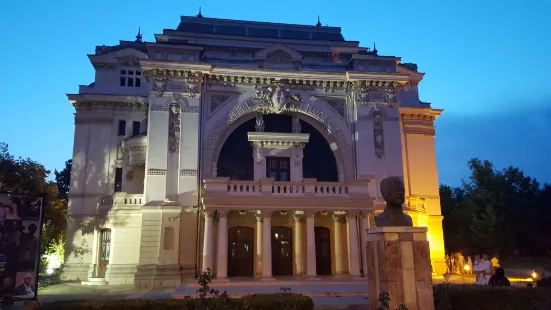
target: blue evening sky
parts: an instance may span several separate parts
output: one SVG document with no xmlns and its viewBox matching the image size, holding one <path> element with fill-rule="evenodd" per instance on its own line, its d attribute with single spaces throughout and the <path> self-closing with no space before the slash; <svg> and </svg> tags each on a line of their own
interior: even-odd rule
<svg viewBox="0 0 551 310">
<path fill-rule="evenodd" d="M 0 0 L 0 28 L 2 32 L 0 87 L 2 91 L 0 133 L 0 141 L 8 143 L 11 152 L 18 156 L 29 157 L 44 164 L 51 170 L 62 168 L 65 161 L 72 156 L 74 122 L 73 109 L 64 94 L 78 92 L 78 85 L 94 82 L 94 71 L 86 55 L 94 52 L 96 45 L 116 45 L 119 39 L 133 40 L 139 26 L 146 41 L 154 41 L 154 33 L 161 33 L 163 29 L 173 29 L 178 25 L 180 15 L 196 15 L 200 5 L 205 17 L 264 21 L 314 25 L 319 13 L 323 24 L 342 27 L 346 39 L 360 41 L 362 46 L 372 46 L 375 41 L 380 55 L 402 56 L 402 62 L 415 62 L 426 75 L 420 86 L 420 98 L 446 111 L 437 122 L 437 153 L 440 182 L 457 186 L 468 174 L 466 163 L 472 157 L 491 160 L 499 169 L 511 165 L 522 168 L 529 175 L 551 183 L 551 89 L 549 80 L 551 48 L 551 0 L 516 1 L 508 0 L 413 1 L 409 0 L 381 1 L 284 1 L 213 1 L 170 0 L 154 1 L 99 0 L 93 1 L 72 0 L 26 1 Z"/>
</svg>

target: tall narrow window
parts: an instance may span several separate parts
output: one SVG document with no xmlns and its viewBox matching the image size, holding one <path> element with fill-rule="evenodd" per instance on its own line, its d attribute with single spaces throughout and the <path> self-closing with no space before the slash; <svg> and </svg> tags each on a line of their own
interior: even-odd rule
<svg viewBox="0 0 551 310">
<path fill-rule="evenodd" d="M 132 135 L 135 136 L 140 134 L 140 122 L 138 121 L 133 121 L 133 128 Z"/>
<path fill-rule="evenodd" d="M 124 120 L 119 120 L 118 131 L 118 135 L 120 136 L 124 136 L 126 133 L 126 121 Z"/>
<path fill-rule="evenodd" d="M 116 168 L 115 175 L 115 179 L 114 192 L 121 192 L 122 188 L 122 181 L 123 169 L 121 168 Z"/>
</svg>

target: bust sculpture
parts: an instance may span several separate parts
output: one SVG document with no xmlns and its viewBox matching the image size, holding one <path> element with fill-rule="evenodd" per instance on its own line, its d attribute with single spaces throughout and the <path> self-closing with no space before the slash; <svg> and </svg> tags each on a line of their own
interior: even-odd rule
<svg viewBox="0 0 551 310">
<path fill-rule="evenodd" d="M 392 177 L 387 177 L 380 182 L 380 187 L 381 193 L 386 202 L 386 206 L 383 212 L 375 217 L 375 223 L 377 227 L 400 226 L 411 227 L 413 226 L 411 217 L 403 212 L 402 206 L 405 200 L 405 190 L 404 185 L 400 178 L 394 176 Z"/>
</svg>

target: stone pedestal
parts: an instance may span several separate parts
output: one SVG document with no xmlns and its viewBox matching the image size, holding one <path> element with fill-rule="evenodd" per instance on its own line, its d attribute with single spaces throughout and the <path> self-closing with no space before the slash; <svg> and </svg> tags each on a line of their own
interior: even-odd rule
<svg viewBox="0 0 551 310">
<path fill-rule="evenodd" d="M 434 305 L 429 244 L 427 240 L 427 227 L 381 227 L 367 229 L 366 255 L 369 298 L 369 309 L 376 310 L 378 306 L 378 300 L 380 292 L 387 292 L 391 300 L 389 309 L 397 309 L 402 303 L 410 310 L 434 310 Z"/>
</svg>

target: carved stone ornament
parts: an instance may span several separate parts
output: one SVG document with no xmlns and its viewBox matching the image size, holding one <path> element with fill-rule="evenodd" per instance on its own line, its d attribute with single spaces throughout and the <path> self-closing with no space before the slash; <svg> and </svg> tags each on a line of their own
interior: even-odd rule
<svg viewBox="0 0 551 310">
<path fill-rule="evenodd" d="M 185 78 L 184 81 L 186 87 L 186 91 L 189 95 L 190 98 L 196 98 L 200 91 L 202 79 L 202 76 L 198 75 L 200 76 L 190 76 Z"/>
<path fill-rule="evenodd" d="M 167 78 L 163 77 L 154 77 L 153 80 L 153 89 L 157 94 L 158 97 L 162 97 L 165 91 L 166 91 L 167 83 Z"/>
<path fill-rule="evenodd" d="M 373 114 L 373 124 L 374 144 L 375 156 L 379 159 L 381 159 L 384 155 L 384 140 L 383 123 L 382 116 L 380 111 L 374 111 Z"/>
<path fill-rule="evenodd" d="M 255 128 L 256 132 L 264 132 L 265 126 L 264 119 L 263 121 L 263 116 L 262 114 L 258 114 L 256 117 L 256 119 Z"/>
<path fill-rule="evenodd" d="M 256 93 L 254 99 L 262 102 L 258 110 L 262 113 L 270 113 L 279 114 L 287 110 L 292 105 L 303 102 L 303 99 L 299 95 L 295 94 L 291 94 L 289 89 L 285 88 L 283 84 L 278 84 L 280 83 L 262 87 L 256 87 Z"/>
<path fill-rule="evenodd" d="M 301 133 L 302 128 L 301 126 L 299 117 L 295 116 L 294 115 L 292 122 L 292 132 L 295 133 Z"/>
<path fill-rule="evenodd" d="M 172 100 L 166 103 L 169 104 L 169 127 L 168 131 L 169 138 L 168 144 L 169 152 L 173 153 L 177 152 L 179 148 L 180 136 L 180 131 L 181 109 L 181 104 L 180 100 Z"/>
</svg>

